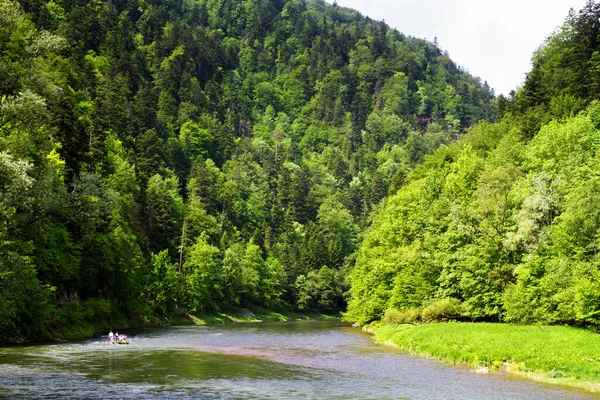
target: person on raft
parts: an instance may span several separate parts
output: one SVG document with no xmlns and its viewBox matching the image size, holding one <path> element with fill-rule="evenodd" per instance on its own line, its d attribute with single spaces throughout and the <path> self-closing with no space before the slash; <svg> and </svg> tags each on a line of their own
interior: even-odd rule
<svg viewBox="0 0 600 400">
<path fill-rule="evenodd" d="M 112 344 L 115 343 L 127 342 L 128 341 L 128 337 L 126 334 L 120 335 L 118 334 L 120 333 L 116 332 L 113 334 L 112 330 L 111 330 L 108 335 L 108 342 Z"/>
</svg>

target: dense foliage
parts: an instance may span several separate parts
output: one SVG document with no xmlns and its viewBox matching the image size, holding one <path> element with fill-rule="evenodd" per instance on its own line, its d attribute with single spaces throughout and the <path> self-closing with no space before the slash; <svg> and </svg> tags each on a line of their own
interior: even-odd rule
<svg viewBox="0 0 600 400">
<path fill-rule="evenodd" d="M 109 1 L 37 0 L 0 0 L 0 307 L 1 338 L 46 337 L 65 327 L 93 323 L 101 330 L 117 317 L 141 320 L 185 310 L 202 314 L 230 307 L 251 307 L 337 310 L 344 307 L 345 278 L 365 225 L 379 201 L 402 185 L 408 171 L 477 120 L 495 120 L 494 92 L 457 66 L 433 43 L 411 38 L 350 10 L 316 0 L 113 0 Z"/>
<path fill-rule="evenodd" d="M 460 316 L 464 318 L 522 322 L 564 323 L 600 326 L 600 243 L 598 239 L 600 232 L 600 92 L 597 86 L 600 45 L 600 6 L 590 0 L 582 11 L 570 13 L 564 25 L 554 33 L 533 57 L 533 67 L 523 87 L 509 99 L 499 97 L 500 122 L 494 125 L 479 123 L 458 142 L 439 149 L 411 172 L 398 192 L 386 200 L 366 235 L 350 278 L 352 285 L 348 317 L 363 323 L 385 316 L 397 320 L 425 318 L 426 310 L 433 310 L 436 317 Z"/>
</svg>

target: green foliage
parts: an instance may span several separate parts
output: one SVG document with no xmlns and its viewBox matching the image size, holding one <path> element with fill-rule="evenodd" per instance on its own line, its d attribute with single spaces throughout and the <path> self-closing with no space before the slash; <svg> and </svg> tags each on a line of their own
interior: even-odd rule
<svg viewBox="0 0 600 400">
<path fill-rule="evenodd" d="M 423 308 L 421 315 L 423 320 L 427 320 L 447 318 L 455 318 L 460 316 L 463 312 L 463 306 L 460 301 L 454 298 L 443 298 L 435 301 Z"/>
<path fill-rule="evenodd" d="M 5 335 L 5 339 L 20 339 L 24 336 L 31 336 L 36 335 L 47 336 L 46 318 L 50 307 L 48 303 L 52 292 L 49 286 L 44 287 L 36 277 L 35 268 L 29 257 L 21 255 L 9 247 L 7 243 L 3 243 L 0 248 L 0 328 Z"/>
<path fill-rule="evenodd" d="M 413 323 L 421 319 L 421 309 L 415 308 L 401 311 L 396 309 L 391 308 L 386 310 L 380 321 L 384 324 L 397 325 L 402 324 Z"/>
<path fill-rule="evenodd" d="M 168 249 L 174 252 L 176 245 L 176 241 L 181 231 L 182 219 L 184 212 L 184 206 L 183 201 L 179 192 L 178 181 L 176 177 L 172 175 L 166 178 L 157 174 L 150 178 L 146 191 L 146 210 L 148 230 L 149 237 L 154 249 Z"/>
<path fill-rule="evenodd" d="M 459 141 L 440 148 L 403 178 L 403 182 L 380 207 L 358 251 L 355 268 L 349 273 L 351 297 L 346 318 L 363 323 L 379 319 L 404 320 L 402 312 L 392 311 L 423 309 L 422 318 L 438 318 L 447 313 L 478 320 L 599 326 L 600 321 L 598 303 L 594 295 L 597 289 L 599 216 L 597 210 L 599 165 L 597 92 L 590 91 L 597 43 L 599 6 L 590 1 L 581 12 L 571 14 L 566 22 L 535 55 L 533 68 L 521 90 L 503 103 L 503 120 L 494 126 L 483 122 L 472 127 Z M 422 109 L 431 109 L 434 116 L 440 109 L 429 100 L 437 87 L 424 85 L 418 91 Z M 406 140 L 412 163 L 424 157 L 418 152 L 425 140 L 411 132 Z"/>
<path fill-rule="evenodd" d="M 146 289 L 149 302 L 157 312 L 163 315 L 168 315 L 173 312 L 180 304 L 183 304 L 185 289 L 185 277 L 179 269 L 177 264 L 172 263 L 168 254 L 167 249 L 157 254 L 153 254 L 151 262 L 152 266 L 149 278 L 149 284 Z"/>
<path fill-rule="evenodd" d="M 218 305 L 222 298 L 222 275 L 219 267 L 220 255 L 219 249 L 209 244 L 204 237 L 200 236 L 196 241 L 189 249 L 189 254 L 186 261 L 183 266 L 186 277 L 188 303 L 191 311 L 208 312 L 218 310 Z"/>
<path fill-rule="evenodd" d="M 309 309 L 338 310 L 340 306 L 342 294 L 337 282 L 339 278 L 336 271 L 326 266 L 322 266 L 318 271 L 313 270 L 309 272 L 307 276 L 301 275 L 296 279 L 295 285 L 298 295 L 298 308 L 301 310 Z"/>
<path fill-rule="evenodd" d="M 200 1 L 197 5 L 174 2 L 44 2 L 0 0 L 0 171 L 0 279 L 1 327 L 11 338 L 68 332 L 69 338 L 107 328 L 107 321 L 149 321 L 187 312 L 217 312 L 230 307 L 344 309 L 347 287 L 346 277 L 355 260 L 362 233 L 381 200 L 410 180 L 408 171 L 472 123 L 495 120 L 493 91 L 456 66 L 434 43 L 410 38 L 351 10 L 317 1 Z M 388 258 L 385 285 L 396 285 L 393 302 L 415 304 L 417 296 L 433 297 L 435 274 L 421 274 L 427 282 L 405 292 L 389 273 L 394 259 Z M 562 118 L 580 111 L 585 104 L 566 96 L 551 109 Z M 417 269 L 407 261 L 405 279 Z M 375 314 L 387 306 L 384 294 Z M 429 193 L 426 202 L 438 195 Z"/>
</svg>

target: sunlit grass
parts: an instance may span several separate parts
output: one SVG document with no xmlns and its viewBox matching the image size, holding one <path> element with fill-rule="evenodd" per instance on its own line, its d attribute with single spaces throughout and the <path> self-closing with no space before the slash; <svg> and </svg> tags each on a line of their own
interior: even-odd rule
<svg viewBox="0 0 600 400">
<path fill-rule="evenodd" d="M 259 310 L 254 313 L 244 309 L 239 309 L 211 315 L 196 315 L 188 314 L 187 318 L 192 323 L 198 325 L 213 324 L 235 322 L 252 322 L 275 321 L 303 320 L 314 319 L 338 319 L 342 317 L 338 314 L 325 314 L 311 311 L 303 312 L 283 311 Z"/>
<path fill-rule="evenodd" d="M 600 334 L 573 327 L 557 326 L 519 325 L 484 323 L 439 323 L 418 325 L 385 325 L 373 327 L 376 340 L 393 344 L 412 353 L 453 363 L 463 363 L 490 368 L 504 369 L 523 374 L 535 379 L 581 387 L 595 391 L 600 391 Z"/>
</svg>

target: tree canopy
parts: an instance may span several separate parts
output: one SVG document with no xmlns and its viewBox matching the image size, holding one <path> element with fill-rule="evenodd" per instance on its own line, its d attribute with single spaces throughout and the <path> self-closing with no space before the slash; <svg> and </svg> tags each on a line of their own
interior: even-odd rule
<svg viewBox="0 0 600 400">
<path fill-rule="evenodd" d="M 497 106 L 493 90 L 457 66 L 436 44 L 408 36 L 352 10 L 318 0 L 167 0 L 155 1 L 123 0 L 80 2 L 61 0 L 0 0 L 0 313 L 2 338 L 53 337 L 55 332 L 89 323 L 101 330 L 124 318 L 139 323 L 178 312 L 214 312 L 231 307 L 344 310 L 348 271 L 359 271 L 365 249 L 358 253 L 358 269 L 352 270 L 364 231 L 381 200 L 398 189 L 425 192 L 433 202 L 437 192 L 408 173 L 436 149 L 445 147 L 474 123 L 495 120 Z M 517 178 L 512 170 L 489 171 L 489 190 L 503 194 L 504 180 Z M 479 172 L 456 170 L 455 192 L 467 197 L 474 184 L 462 182 Z M 480 205 L 491 233 L 498 204 Z M 475 144 L 464 156 L 466 170 L 479 149 Z M 436 277 L 426 273 L 429 284 L 418 290 L 430 293 Z M 423 198 L 413 211 L 422 212 L 429 206 Z"/>
<path fill-rule="evenodd" d="M 385 317 L 401 320 L 423 318 L 434 308 L 434 316 L 528 323 L 536 322 L 584 325 L 598 327 L 600 323 L 598 243 L 598 176 L 600 172 L 598 146 L 600 135 L 598 92 L 593 83 L 597 76 L 595 60 L 600 44 L 597 40 L 600 7 L 590 0 L 580 12 L 571 11 L 566 21 L 533 56 L 533 67 L 522 88 L 508 99 L 499 97 L 499 121 L 495 124 L 480 122 L 458 141 L 438 149 L 408 174 L 399 190 L 383 202 L 365 236 L 356 258 L 356 265 L 349 275 L 351 286 L 347 318 L 363 323 Z"/>
</svg>

